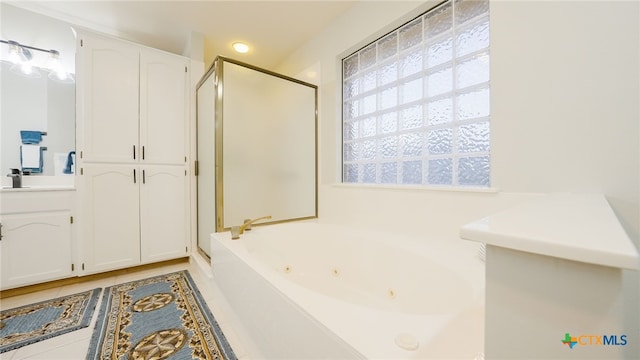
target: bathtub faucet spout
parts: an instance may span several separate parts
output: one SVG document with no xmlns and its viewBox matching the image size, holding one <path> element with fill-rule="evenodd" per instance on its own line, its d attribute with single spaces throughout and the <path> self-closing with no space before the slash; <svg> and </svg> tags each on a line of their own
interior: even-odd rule
<svg viewBox="0 0 640 360">
<path fill-rule="evenodd" d="M 267 215 L 269 216 L 266 216 L 254 219 L 249 219 L 245 220 L 243 224 L 239 226 L 232 226 L 231 229 L 231 235 L 233 240 L 239 239 L 240 235 L 244 233 L 245 230 L 250 230 L 251 225 L 256 222 L 262 220 L 271 219 L 271 215 Z"/>
</svg>

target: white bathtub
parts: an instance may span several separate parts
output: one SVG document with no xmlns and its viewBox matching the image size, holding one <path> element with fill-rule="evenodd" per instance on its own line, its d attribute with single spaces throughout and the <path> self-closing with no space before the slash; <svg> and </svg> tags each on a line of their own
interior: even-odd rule
<svg viewBox="0 0 640 360">
<path fill-rule="evenodd" d="M 484 264 L 477 256 L 478 245 L 456 239 L 441 240 L 359 230 L 353 228 L 308 222 L 300 222 L 257 227 L 241 236 L 240 240 L 231 240 L 229 233 L 212 234 L 212 265 L 213 279 L 233 311 L 245 343 L 250 342 L 250 357 L 285 359 L 321 358 L 330 359 L 359 358 L 423 359 L 427 358 L 476 359 L 482 357 L 484 317 Z"/>
</svg>

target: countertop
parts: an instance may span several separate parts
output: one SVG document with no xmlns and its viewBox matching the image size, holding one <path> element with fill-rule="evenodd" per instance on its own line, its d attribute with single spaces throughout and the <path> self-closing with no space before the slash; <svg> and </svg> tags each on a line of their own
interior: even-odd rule
<svg viewBox="0 0 640 360">
<path fill-rule="evenodd" d="M 60 186 L 53 185 L 49 186 L 30 186 L 18 188 L 6 187 L 3 186 L 0 190 L 0 192 L 4 193 L 21 192 L 48 191 L 73 191 L 76 189 L 72 186 Z"/>
<path fill-rule="evenodd" d="M 75 190 L 74 183 L 74 175 L 57 176 L 35 175 L 31 175 L 29 176 L 23 176 L 22 181 L 22 188 L 13 188 L 12 185 L 11 179 L 7 177 L 1 179 L 0 184 L 1 185 L 0 192 L 4 193 L 21 192 L 46 191 L 71 191 Z"/>
<path fill-rule="evenodd" d="M 459 233 L 463 239 L 475 241 L 511 249 L 599 265 L 629 269 L 638 269 L 640 265 L 638 251 L 622 227 L 603 194 L 552 194 L 533 200 L 464 225 Z"/>
</svg>

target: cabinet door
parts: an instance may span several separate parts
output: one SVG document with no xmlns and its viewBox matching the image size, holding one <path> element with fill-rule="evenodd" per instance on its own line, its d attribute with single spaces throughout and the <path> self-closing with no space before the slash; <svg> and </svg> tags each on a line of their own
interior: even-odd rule
<svg viewBox="0 0 640 360">
<path fill-rule="evenodd" d="M 146 263 L 187 256 L 187 212 L 188 214 L 186 179 L 184 166 L 142 166 L 143 182 L 140 188 L 140 209 L 142 262 Z"/>
<path fill-rule="evenodd" d="M 78 147 L 84 160 L 90 162 L 107 162 L 132 163 L 138 161 L 133 157 L 139 157 L 138 139 L 139 113 L 139 50 L 130 44 L 102 37 L 82 35 L 78 58 L 78 96 L 81 112 L 80 116 L 83 120 L 79 122 L 82 136 L 78 139 Z"/>
<path fill-rule="evenodd" d="M 66 211 L 58 212 L 44 212 L 2 215 L 2 233 L 3 237 L 0 243 L 1 271 L 0 281 L 1 288 L 5 289 L 68 277 L 72 275 L 70 212 Z"/>
<path fill-rule="evenodd" d="M 171 164 L 184 165 L 187 152 L 186 145 L 188 108 L 187 73 L 188 64 L 185 58 L 163 53 L 146 50 L 141 52 L 140 71 L 140 143 L 143 153 L 143 162 L 147 164 Z"/>
<path fill-rule="evenodd" d="M 122 165 L 105 165 L 85 164 L 82 169 L 81 179 L 84 189 L 82 197 L 83 205 L 82 218 L 83 230 L 81 238 L 84 244 L 85 262 L 85 271 L 90 273 L 115 269 L 140 264 L 139 223 L 139 189 L 140 173 L 136 166 Z"/>
</svg>

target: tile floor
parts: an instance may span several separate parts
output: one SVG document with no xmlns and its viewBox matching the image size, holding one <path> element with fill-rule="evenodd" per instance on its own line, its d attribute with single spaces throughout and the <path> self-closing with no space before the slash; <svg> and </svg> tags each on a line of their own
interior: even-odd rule
<svg viewBox="0 0 640 360">
<path fill-rule="evenodd" d="M 27 304 L 76 293 L 98 287 L 104 288 L 116 284 L 186 269 L 188 270 L 219 324 L 238 358 L 244 360 L 248 358 L 235 332 L 227 325 L 223 311 L 216 304 L 211 280 L 197 260 L 192 259 L 156 268 L 132 271 L 106 278 L 68 285 L 27 294 L 0 299 L 0 309 L 8 309 Z M 100 303 L 98 302 L 92 321 L 89 327 L 68 333 L 11 351 L 0 354 L 0 360 L 43 359 L 49 360 L 58 359 L 85 359 L 94 326 L 96 322 Z"/>
</svg>

